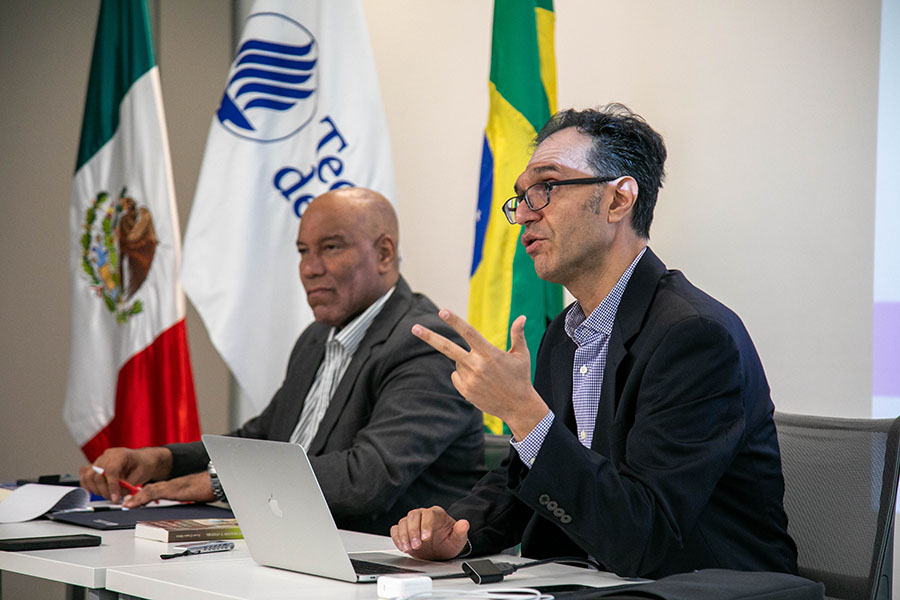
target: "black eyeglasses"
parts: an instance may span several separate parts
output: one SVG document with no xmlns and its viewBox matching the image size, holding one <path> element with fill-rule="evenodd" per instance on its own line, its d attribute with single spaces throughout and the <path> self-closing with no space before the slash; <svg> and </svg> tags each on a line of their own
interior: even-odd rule
<svg viewBox="0 0 900 600">
<path fill-rule="evenodd" d="M 611 182 L 617 177 L 591 177 L 573 179 L 542 182 L 531 185 L 521 194 L 510 198 L 503 204 L 502 209 L 510 224 L 516 224 L 515 215 L 518 204 L 523 201 L 531 211 L 540 211 L 550 203 L 550 192 L 554 187 L 570 185 L 583 185 Z"/>
</svg>

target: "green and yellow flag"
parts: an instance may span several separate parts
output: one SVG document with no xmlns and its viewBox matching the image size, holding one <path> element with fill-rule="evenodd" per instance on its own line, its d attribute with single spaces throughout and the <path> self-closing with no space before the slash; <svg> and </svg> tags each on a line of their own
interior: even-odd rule
<svg viewBox="0 0 900 600">
<path fill-rule="evenodd" d="M 509 349 L 509 329 L 513 320 L 523 314 L 527 316 L 525 335 L 532 358 L 532 373 L 539 343 L 547 324 L 562 310 L 562 287 L 538 279 L 532 261 L 520 243 L 521 227 L 509 225 L 501 209 L 503 202 L 512 195 L 515 180 L 527 164 L 536 133 L 556 110 L 556 77 L 554 47 L 554 14 L 552 0 L 495 0 L 492 37 L 492 54 L 489 85 L 490 109 L 484 140 L 468 311 L 468 319 L 491 343 L 502 349 Z M 498 418 L 485 414 L 485 429 L 494 433 L 509 432 Z"/>
</svg>

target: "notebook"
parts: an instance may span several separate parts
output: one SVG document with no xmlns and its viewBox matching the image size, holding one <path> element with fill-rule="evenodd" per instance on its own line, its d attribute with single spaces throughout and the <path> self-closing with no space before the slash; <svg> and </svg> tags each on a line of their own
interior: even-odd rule
<svg viewBox="0 0 900 600">
<path fill-rule="evenodd" d="M 433 576 L 460 573 L 458 564 L 427 561 L 383 552 L 348 553 L 344 545 L 303 447 L 297 444 L 207 434 L 201 438 L 213 463 L 253 559 L 262 565 L 351 582 L 374 582 L 379 575 L 409 572 Z"/>
<path fill-rule="evenodd" d="M 50 513 L 46 516 L 53 520 L 100 530 L 134 529 L 138 521 L 151 521 L 184 519 L 229 518 L 233 517 L 232 511 L 227 509 L 205 504 L 178 504 L 163 506 L 156 506 L 152 505 L 126 510 L 105 510 L 101 507 L 91 511 L 83 512 L 79 511 Z"/>
</svg>

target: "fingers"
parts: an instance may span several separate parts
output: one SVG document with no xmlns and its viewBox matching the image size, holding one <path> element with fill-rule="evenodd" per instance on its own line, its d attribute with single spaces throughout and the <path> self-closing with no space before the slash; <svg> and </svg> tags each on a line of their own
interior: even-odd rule
<svg viewBox="0 0 900 600">
<path fill-rule="evenodd" d="M 90 492 L 109 499 L 114 503 L 118 503 L 121 498 L 121 494 L 117 472 L 113 472 L 112 469 L 106 470 L 98 465 L 89 465 L 80 468 L 80 484 Z"/>
<path fill-rule="evenodd" d="M 105 484 L 109 491 L 109 498 L 114 503 L 119 503 L 122 497 L 122 489 L 119 482 L 119 477 L 116 475 L 112 475 L 108 472 L 100 476 L 105 480 Z"/>
<path fill-rule="evenodd" d="M 472 350 L 485 351 L 495 348 L 473 326 L 448 309 L 441 309 L 438 315 L 464 338 Z M 412 329 L 412 333 L 455 362 L 462 360 L 470 353 L 443 336 L 417 323 Z"/>
<path fill-rule="evenodd" d="M 407 514 L 397 525 L 392 526 L 390 534 L 395 545 L 401 551 L 409 553 L 413 548 L 411 540 L 413 539 L 420 540 L 420 527 L 422 515 L 427 509 L 414 509 Z"/>
<path fill-rule="evenodd" d="M 452 535 L 460 546 L 460 552 L 465 544 L 468 537 L 468 532 L 470 528 L 470 523 L 465 519 L 460 519 L 454 523 Z"/>
<path fill-rule="evenodd" d="M 412 329 L 412 333 L 421 339 L 433 348 L 455 362 L 462 360 L 467 356 L 468 352 L 456 344 L 445 337 L 419 324 L 415 324 Z"/>
<path fill-rule="evenodd" d="M 150 484 L 139 489 L 139 491 L 133 494 L 126 496 L 121 503 L 124 508 L 136 508 L 144 505 L 154 500 L 164 497 L 157 488 L 162 484 Z"/>
<path fill-rule="evenodd" d="M 110 498 L 110 491 L 106 482 L 106 478 L 100 475 L 93 470 L 93 465 L 88 465 L 80 468 L 80 485 L 91 493 L 106 498 Z"/>
<path fill-rule="evenodd" d="M 402 551 L 419 558 L 437 560 L 453 558 L 465 547 L 469 523 L 464 520 L 456 521 L 437 505 L 427 509 L 416 509 L 412 511 L 397 524 L 391 528 L 391 536 L 396 547 Z"/>
<path fill-rule="evenodd" d="M 495 347 L 483 337 L 478 330 L 466 321 L 448 309 L 441 309 L 438 314 L 446 322 L 461 335 L 473 350 L 483 351 Z"/>
<path fill-rule="evenodd" d="M 80 468 L 80 484 L 91 492 L 109 499 L 113 502 L 118 503 L 122 497 L 123 493 L 119 484 L 120 479 L 130 475 L 135 468 L 136 451 L 130 449 L 118 447 L 105 450 L 92 464 Z"/>
<path fill-rule="evenodd" d="M 524 353 L 530 357 L 525 336 L 524 330 L 526 319 L 525 315 L 521 315 L 515 319 L 510 328 L 510 353 Z"/>
<path fill-rule="evenodd" d="M 122 506 L 126 508 L 135 508 L 146 504 L 152 501 L 157 503 L 161 499 L 169 499 L 176 500 L 180 499 L 179 486 L 172 484 L 178 480 L 173 480 L 149 484 L 135 488 L 130 495 L 126 496 L 122 502 Z"/>
</svg>

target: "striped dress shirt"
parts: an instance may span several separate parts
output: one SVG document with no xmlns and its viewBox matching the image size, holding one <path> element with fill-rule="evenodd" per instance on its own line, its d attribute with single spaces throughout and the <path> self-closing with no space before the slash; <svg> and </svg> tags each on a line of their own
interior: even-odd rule
<svg viewBox="0 0 900 600">
<path fill-rule="evenodd" d="M 340 382 L 365 334 L 395 289 L 392 288 L 347 325 L 339 330 L 332 326 L 325 344 L 325 356 L 316 373 L 315 378 L 305 400 L 300 417 L 290 439 L 291 443 L 296 443 L 307 449 L 316 435 L 320 423 Z"/>
</svg>

